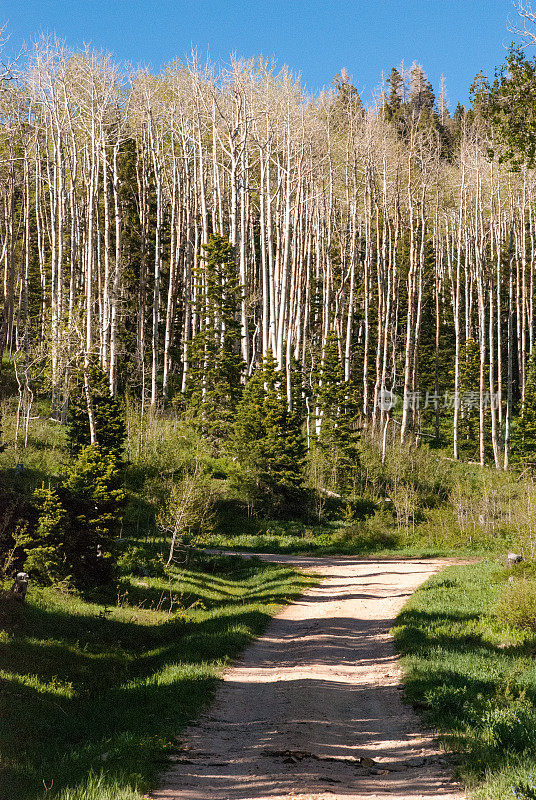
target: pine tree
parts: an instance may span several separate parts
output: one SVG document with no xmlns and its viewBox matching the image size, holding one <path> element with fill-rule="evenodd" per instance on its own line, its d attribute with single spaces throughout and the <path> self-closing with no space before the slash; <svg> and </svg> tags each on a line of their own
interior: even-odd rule
<svg viewBox="0 0 536 800">
<path fill-rule="evenodd" d="M 338 93 L 335 101 L 336 109 L 342 111 L 346 111 L 351 107 L 359 110 L 362 106 L 361 99 L 359 93 L 355 87 L 350 81 L 346 68 L 342 68 L 340 73 L 333 78 L 332 83 Z"/>
<path fill-rule="evenodd" d="M 413 63 L 410 73 L 410 90 L 409 103 L 418 114 L 424 110 L 432 111 L 434 105 L 435 99 L 431 84 L 428 79 L 421 65 Z"/>
<path fill-rule="evenodd" d="M 190 407 L 197 412 L 204 432 L 219 440 L 225 437 L 229 432 L 237 402 L 241 393 L 241 378 L 244 366 L 240 353 L 240 335 L 239 312 L 242 290 L 238 280 L 236 264 L 231 243 L 224 237 L 218 234 L 211 234 L 207 245 L 203 245 L 203 265 L 198 271 L 198 280 L 203 286 L 198 305 L 199 316 L 203 319 L 203 326 L 193 339 L 189 354 L 190 363 L 187 393 Z"/>
<path fill-rule="evenodd" d="M 397 69 L 393 67 L 386 82 L 389 87 L 389 92 L 386 104 L 386 111 L 387 119 L 391 120 L 397 116 L 401 110 L 403 99 L 403 81 L 402 77 Z"/>
<path fill-rule="evenodd" d="M 112 577 L 113 565 L 113 546 L 121 527 L 125 495 L 120 482 L 120 472 L 114 454 L 103 450 L 96 443 L 82 448 L 68 474 L 64 483 L 65 495 L 64 503 L 68 511 L 70 531 L 66 547 L 66 555 L 73 575 L 78 583 L 89 585 L 106 583 Z"/>
<path fill-rule="evenodd" d="M 304 444 L 298 414 L 288 410 L 283 381 L 272 353 L 268 351 L 261 367 L 247 383 L 241 400 L 238 404 L 231 445 L 232 452 L 243 472 L 254 500 L 266 510 L 280 512 L 288 509 L 299 496 L 303 481 Z"/>
<path fill-rule="evenodd" d="M 355 438 L 354 427 L 356 408 L 351 396 L 351 387 L 345 380 L 339 356 L 338 342 L 335 333 L 331 332 L 327 338 L 317 384 L 317 406 L 320 416 L 319 432 L 315 443 L 317 452 L 310 454 L 314 460 L 321 453 L 323 488 L 338 492 L 352 487 L 359 461 Z"/>
<path fill-rule="evenodd" d="M 95 422 L 97 442 L 103 453 L 112 453 L 119 462 L 122 458 L 124 442 L 126 438 L 126 428 L 123 405 L 119 399 L 111 395 L 107 377 L 95 361 L 91 361 L 88 370 L 88 381 Z M 78 373 L 72 386 L 69 403 L 69 412 L 67 432 L 72 453 L 76 455 L 85 447 L 91 444 L 91 438 L 88 409 L 87 397 L 84 385 L 83 376 Z"/>
<path fill-rule="evenodd" d="M 44 484 L 41 489 L 36 489 L 33 496 L 39 511 L 38 521 L 35 530 L 26 532 L 19 543 L 24 548 L 27 557 L 23 568 L 29 572 L 32 578 L 40 582 L 52 584 L 67 577 L 68 569 L 65 551 L 66 538 L 68 527 L 67 514 L 57 493 L 49 486 L 45 489 Z"/>
<path fill-rule="evenodd" d="M 521 461 L 536 462 L 536 349 L 530 357 L 528 365 L 524 399 L 521 408 L 521 413 L 517 420 L 517 424 L 512 434 L 512 455 Z"/>
<path fill-rule="evenodd" d="M 469 457 L 475 457 L 474 448 L 478 447 L 477 440 L 479 409 L 478 391 L 479 381 L 480 357 L 479 344 L 473 339 L 468 339 L 463 347 L 460 374 L 460 396 L 457 400 L 460 404 L 461 421 L 460 426 L 460 433 L 461 445 L 467 450 Z"/>
</svg>

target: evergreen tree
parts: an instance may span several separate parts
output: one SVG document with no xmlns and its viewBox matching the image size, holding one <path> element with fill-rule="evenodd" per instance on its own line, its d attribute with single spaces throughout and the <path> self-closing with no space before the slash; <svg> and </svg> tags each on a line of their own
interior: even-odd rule
<svg viewBox="0 0 536 800">
<path fill-rule="evenodd" d="M 391 120 L 397 117 L 402 109 L 403 99 L 403 81 L 402 77 L 397 69 L 393 67 L 386 82 L 389 88 L 389 92 L 386 103 L 387 120 Z"/>
<path fill-rule="evenodd" d="M 418 114 L 425 110 L 432 111 L 434 104 L 435 96 L 432 90 L 432 86 L 427 77 L 421 65 L 413 63 L 410 73 L 410 88 L 409 103 Z"/>
<path fill-rule="evenodd" d="M 81 584 L 88 585 L 105 583 L 111 578 L 113 569 L 113 544 L 120 530 L 125 496 L 120 480 L 120 472 L 113 453 L 104 451 L 98 444 L 82 447 L 64 482 L 64 503 L 69 515 L 69 535 L 66 544 L 66 554 L 70 569 L 76 581 Z"/>
<path fill-rule="evenodd" d="M 478 342 L 473 339 L 468 339 L 464 345 L 461 358 L 460 377 L 460 444 L 466 451 L 469 457 L 475 457 L 478 444 L 478 431 L 479 407 L 478 396 L 480 361 L 480 352 Z"/>
<path fill-rule="evenodd" d="M 524 50 L 512 47 L 505 62 L 493 84 L 488 96 L 476 94 L 475 100 L 480 99 L 479 109 L 491 124 L 497 134 L 502 146 L 499 156 L 499 161 L 509 164 L 513 170 L 519 170 L 523 163 L 532 169 L 536 162 L 536 104 L 534 100 L 536 93 L 536 58 L 527 59 Z M 485 96 L 486 103 L 482 102 Z"/>
<path fill-rule="evenodd" d="M 316 443 L 317 452 L 311 454 L 314 459 L 321 455 L 323 487 L 338 492 L 353 486 L 359 461 L 354 429 L 356 410 L 355 405 L 351 398 L 350 386 L 345 380 L 339 356 L 338 342 L 335 333 L 331 331 L 326 340 L 323 357 L 318 377 L 317 392 L 317 406 L 320 416 L 319 434 Z"/>
<path fill-rule="evenodd" d="M 233 454 L 241 468 L 256 502 L 273 511 L 283 511 L 298 498 L 303 480 L 304 445 L 298 413 L 288 411 L 283 381 L 272 354 L 269 350 L 261 367 L 247 383 L 241 400 L 238 404 L 231 445 Z"/>
<path fill-rule="evenodd" d="M 117 460 L 121 461 L 126 433 L 126 428 L 123 405 L 119 399 L 111 395 L 108 383 L 108 379 L 97 363 L 93 360 L 89 363 L 88 380 L 95 422 L 97 442 L 103 453 L 113 454 Z M 69 403 L 69 412 L 67 432 L 72 452 L 76 455 L 85 447 L 91 444 L 91 438 L 87 399 L 84 383 L 83 375 L 78 372 L 72 386 Z"/>
<path fill-rule="evenodd" d="M 521 461 L 536 462 L 536 349 L 531 355 L 528 366 L 525 388 L 525 393 L 520 415 L 512 434 L 512 455 Z"/>
<path fill-rule="evenodd" d="M 47 488 L 43 487 L 34 491 L 34 498 L 39 511 L 38 521 L 35 530 L 26 532 L 19 542 L 26 552 L 26 560 L 24 564 L 24 569 L 29 572 L 32 578 L 44 583 L 54 583 L 66 577 L 68 572 L 65 550 L 66 535 L 68 527 L 67 514 L 57 494 L 50 486 Z"/>
<path fill-rule="evenodd" d="M 342 108 L 346 108 L 351 105 L 361 108 L 362 104 L 358 91 L 350 81 L 348 74 L 345 68 L 342 68 L 340 73 L 333 78 L 332 84 L 337 91 L 337 104 Z"/>
<path fill-rule="evenodd" d="M 232 245 L 226 238 L 218 234 L 211 234 L 207 245 L 203 245 L 204 253 L 202 257 L 204 264 L 198 271 L 198 280 L 203 287 L 198 304 L 199 315 L 203 322 L 203 326 L 193 339 L 190 349 L 190 362 L 187 395 L 190 407 L 197 412 L 204 432 L 219 440 L 225 437 L 231 425 L 236 405 L 241 393 L 241 378 L 244 366 L 240 353 L 240 338 L 239 311 L 242 294 L 242 288 L 239 283 Z"/>
</svg>

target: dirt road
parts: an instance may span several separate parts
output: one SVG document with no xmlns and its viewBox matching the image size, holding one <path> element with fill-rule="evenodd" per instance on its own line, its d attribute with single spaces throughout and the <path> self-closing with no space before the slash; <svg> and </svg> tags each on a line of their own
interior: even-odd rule
<svg viewBox="0 0 536 800">
<path fill-rule="evenodd" d="M 322 574 L 325 579 L 273 619 L 264 635 L 248 649 L 240 661 L 227 671 L 211 710 L 183 735 L 184 749 L 164 777 L 161 790 L 151 795 L 158 800 L 373 800 L 387 797 L 399 800 L 435 799 L 462 800 L 461 790 L 450 781 L 450 770 L 429 734 L 425 732 L 411 709 L 401 701 L 400 674 L 389 632 L 395 617 L 410 594 L 425 580 L 448 563 L 440 560 L 364 560 L 353 558 L 268 557 L 272 560 L 289 562 Z"/>
</svg>

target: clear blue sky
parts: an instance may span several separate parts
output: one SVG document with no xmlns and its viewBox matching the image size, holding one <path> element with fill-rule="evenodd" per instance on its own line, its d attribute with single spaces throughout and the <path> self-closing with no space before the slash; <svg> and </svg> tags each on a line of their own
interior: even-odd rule
<svg viewBox="0 0 536 800">
<path fill-rule="evenodd" d="M 345 66 L 366 103 L 370 102 L 373 89 L 381 83 L 382 71 L 386 74 L 403 60 L 409 65 L 415 60 L 422 64 L 437 93 L 441 74 L 445 74 L 451 109 L 458 101 L 467 102 L 467 90 L 475 74 L 481 69 L 491 77 L 495 67 L 503 61 L 512 36 L 507 29 L 507 17 L 517 18 L 511 0 L 331 0 L 131 0 L 0 0 L 0 21 L 6 21 L 11 35 L 10 49 L 15 49 L 44 31 L 54 32 L 72 47 L 89 41 L 97 48 L 112 52 L 118 59 L 149 67 L 156 71 L 170 60 L 187 56 L 193 45 L 201 55 L 209 53 L 213 61 L 226 60 L 231 52 L 241 56 L 273 56 L 299 74 L 310 92 L 316 92 Z"/>
</svg>

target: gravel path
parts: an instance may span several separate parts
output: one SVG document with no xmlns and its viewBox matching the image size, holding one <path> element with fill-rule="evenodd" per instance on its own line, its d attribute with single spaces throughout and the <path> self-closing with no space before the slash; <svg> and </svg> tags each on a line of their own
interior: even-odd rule
<svg viewBox="0 0 536 800">
<path fill-rule="evenodd" d="M 401 703 L 400 674 L 389 632 L 392 622 L 408 597 L 424 581 L 449 563 L 444 560 L 365 560 L 356 558 L 263 556 L 269 560 L 291 563 L 322 575 L 324 580 L 272 619 L 266 631 L 226 673 L 211 710 L 183 735 L 184 749 L 163 777 L 162 788 L 151 796 L 158 800 L 373 800 L 387 797 L 399 800 L 435 799 L 462 800 L 461 790 L 452 782 L 448 764 L 409 706 Z"/>
</svg>

